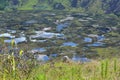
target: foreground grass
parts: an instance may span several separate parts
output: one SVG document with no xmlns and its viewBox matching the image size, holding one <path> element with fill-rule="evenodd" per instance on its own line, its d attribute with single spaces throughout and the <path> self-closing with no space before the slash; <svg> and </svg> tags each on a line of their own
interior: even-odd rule
<svg viewBox="0 0 120 80">
<path fill-rule="evenodd" d="M 60 63 L 55 63 L 54 66 L 50 67 L 49 65 L 50 65 L 49 63 L 44 65 L 41 67 L 37 68 L 36 74 L 35 75 L 35 79 L 38 80 L 120 80 L 120 67 L 119 69 L 120 63 L 119 65 L 115 59 L 113 62 L 107 61 L 109 60 L 105 60 L 101 62 L 95 62 L 95 61 L 88 63 L 83 64 L 73 63 L 64 63 L 58 62 Z"/>
<path fill-rule="evenodd" d="M 86 63 L 73 63 L 75 62 L 64 63 L 60 61 L 58 62 L 49 62 L 45 64 L 36 64 L 36 62 L 27 61 L 25 62 L 21 60 L 19 60 L 22 65 L 24 66 L 17 68 L 14 64 L 18 65 L 17 61 L 13 64 L 7 64 L 3 66 L 3 64 L 1 63 L 0 65 L 2 65 L 0 68 L 0 80 L 120 80 L 120 66 L 119 59 L 113 59 L 109 60 L 95 61 L 94 61 Z M 14 66 L 15 68 L 15 69 L 13 68 Z M 11 67 L 12 65 L 12 69 Z"/>
<path fill-rule="evenodd" d="M 28 53 L 23 51 L 23 50 L 18 51 L 14 50 L 15 46 L 14 39 L 11 43 L 11 49 L 10 53 L 6 48 L 5 45 L 2 47 L 0 57 L 0 80 L 120 80 L 120 60 L 119 58 L 99 60 L 99 61 L 94 60 L 90 62 L 82 63 L 78 62 L 80 63 L 70 61 L 68 62 L 63 62 L 59 60 L 56 61 L 54 60 L 44 63 L 42 62 L 38 62 L 34 59 L 32 54 L 28 54 Z"/>
</svg>

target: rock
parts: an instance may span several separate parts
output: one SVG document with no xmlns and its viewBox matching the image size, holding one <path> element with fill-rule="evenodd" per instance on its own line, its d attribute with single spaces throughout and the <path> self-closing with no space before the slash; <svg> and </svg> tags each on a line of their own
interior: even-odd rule
<svg viewBox="0 0 120 80">
<path fill-rule="evenodd" d="M 62 10 L 66 8 L 60 3 L 55 3 L 53 7 L 55 9 Z"/>
<path fill-rule="evenodd" d="M 67 56 L 63 56 L 62 61 L 65 62 L 70 62 L 71 61 L 69 57 Z"/>
<path fill-rule="evenodd" d="M 39 61 L 47 61 L 51 59 L 46 55 L 42 54 L 41 54 L 33 56 Z"/>
</svg>

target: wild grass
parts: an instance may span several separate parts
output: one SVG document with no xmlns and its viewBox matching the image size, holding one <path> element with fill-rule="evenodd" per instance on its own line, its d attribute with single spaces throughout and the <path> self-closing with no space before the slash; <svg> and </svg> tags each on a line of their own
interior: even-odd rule
<svg viewBox="0 0 120 80">
<path fill-rule="evenodd" d="M 90 62 L 83 63 L 71 62 L 66 62 L 58 61 L 52 60 L 54 61 L 49 61 L 43 64 L 40 63 L 42 62 L 37 62 L 36 60 L 31 58 L 32 57 L 25 59 L 26 53 L 22 50 L 20 50 L 17 52 L 13 50 L 11 51 L 13 52 L 5 53 L 6 51 L 0 54 L 0 80 L 120 80 L 120 62 L 119 64 L 120 59 L 119 58 L 99 60 L 93 60 Z M 16 48 L 14 41 L 11 42 L 12 50 L 15 46 Z M 4 46 L 3 50 L 5 48 Z"/>
<path fill-rule="evenodd" d="M 116 47 L 118 46 L 114 47 L 110 47 L 106 48 L 96 48 L 92 50 L 96 51 L 100 58 L 113 58 L 114 57 L 119 58 L 120 52 L 119 48 L 120 48 L 120 47 Z"/>
<path fill-rule="evenodd" d="M 118 63 L 120 60 L 118 59 L 104 60 L 98 61 L 94 61 L 86 63 L 73 63 L 75 62 L 68 63 L 64 63 L 60 61 L 52 62 L 48 62 L 45 64 L 36 64 L 35 66 L 35 62 L 33 65 L 34 60 L 33 62 L 29 61 L 23 62 L 23 64 L 21 59 L 20 62 L 21 64 L 22 62 L 22 66 L 21 67 L 19 66 L 18 68 L 18 61 L 16 61 L 14 57 L 10 57 L 12 58 L 11 61 L 9 57 L 8 61 L 12 62 L 11 63 L 10 65 L 7 61 L 4 65 L 4 67 L 1 67 L 0 70 L 0 80 L 32 80 L 120 80 L 120 63 Z M 3 62 L 4 61 L 0 61 L 1 62 Z M 3 66 L 3 64 L 0 65 Z"/>
<path fill-rule="evenodd" d="M 48 66 L 50 65 L 49 63 L 42 66 L 42 67 L 43 68 L 39 67 L 37 72 L 38 72 L 35 76 L 36 78 L 40 78 L 39 77 L 40 76 L 44 75 L 46 77 L 43 79 L 42 80 L 50 80 L 48 79 L 53 80 L 118 80 L 120 79 L 119 70 L 116 71 L 118 72 L 114 72 L 114 69 L 113 64 L 115 64 L 114 61 L 109 64 L 109 61 L 107 60 L 103 60 L 102 63 L 103 61 L 103 65 L 99 65 L 101 64 L 101 61 L 99 62 L 92 62 L 83 64 L 71 63 L 65 63 L 59 62 L 54 64 L 54 68 L 53 66 L 52 68 Z M 41 72 L 42 70 L 42 74 Z M 40 80 L 42 79 L 38 79 Z M 41 74 L 43 75 L 40 75 Z"/>
</svg>

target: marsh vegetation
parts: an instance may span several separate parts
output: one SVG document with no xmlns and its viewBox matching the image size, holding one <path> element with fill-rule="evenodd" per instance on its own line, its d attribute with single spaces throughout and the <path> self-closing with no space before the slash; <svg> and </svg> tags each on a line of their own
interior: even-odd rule
<svg viewBox="0 0 120 80">
<path fill-rule="evenodd" d="M 65 11 L 56 11 L 52 10 L 54 11 L 20 11 L 5 13 L 7 12 L 1 12 L 0 15 L 0 80 L 111 80 L 119 80 L 120 78 L 120 63 L 119 65 L 120 47 L 120 30 L 119 25 L 120 27 L 120 21 L 119 17 L 113 14 L 104 14 L 94 15 L 87 13 L 83 13 L 75 11 L 69 11 L 71 12 Z M 67 56 L 69 57 L 71 61 L 69 62 L 62 62 L 62 60 L 63 56 Z"/>
</svg>

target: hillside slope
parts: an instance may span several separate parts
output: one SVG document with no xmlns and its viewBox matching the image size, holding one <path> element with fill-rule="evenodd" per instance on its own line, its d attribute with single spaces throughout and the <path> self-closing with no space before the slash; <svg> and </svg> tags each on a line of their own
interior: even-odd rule
<svg viewBox="0 0 120 80">
<path fill-rule="evenodd" d="M 120 0 L 0 0 L 0 10 L 3 10 L 7 8 L 8 9 L 26 10 L 55 10 L 53 9 L 62 10 L 67 10 L 86 11 L 94 13 L 112 13 L 119 14 L 120 12 Z"/>
</svg>

